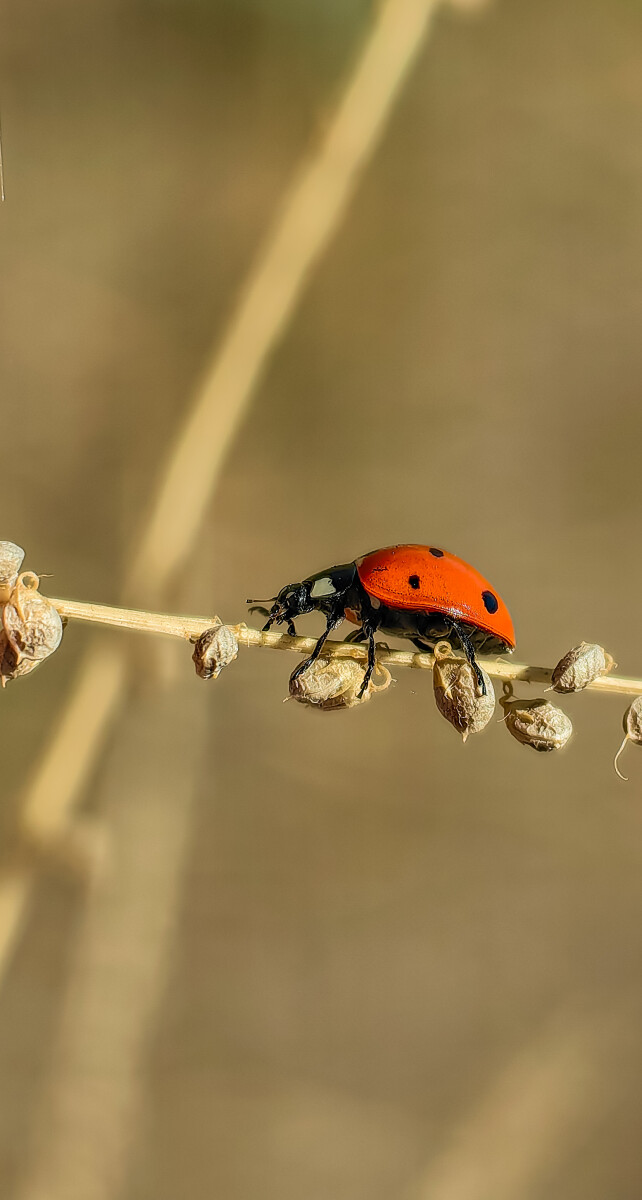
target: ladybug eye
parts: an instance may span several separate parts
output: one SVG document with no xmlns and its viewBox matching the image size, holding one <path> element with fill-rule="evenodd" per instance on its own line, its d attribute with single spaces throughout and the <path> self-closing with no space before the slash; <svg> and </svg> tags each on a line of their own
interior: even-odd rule
<svg viewBox="0 0 642 1200">
<path fill-rule="evenodd" d="M 498 599 L 491 591 L 487 590 L 482 592 L 482 600 L 487 611 L 491 614 L 496 613 L 498 608 Z"/>
<path fill-rule="evenodd" d="M 418 575 L 411 575 L 408 580 L 410 587 L 417 590 L 420 586 L 420 579 Z"/>
</svg>

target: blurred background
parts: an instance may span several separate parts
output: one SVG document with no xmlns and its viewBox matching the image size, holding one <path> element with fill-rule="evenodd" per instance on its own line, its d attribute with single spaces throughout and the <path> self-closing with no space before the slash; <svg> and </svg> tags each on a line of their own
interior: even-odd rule
<svg viewBox="0 0 642 1200">
<path fill-rule="evenodd" d="M 430 675 L 401 671 L 395 687 L 362 709 L 324 716 L 283 703 L 292 656 L 246 650 L 215 684 L 200 681 L 183 646 L 71 625 L 52 661 L 3 693 L 0 919 L 0 1190 L 3 1200 L 634 1200 L 642 1194 L 640 1135 L 642 1048 L 642 757 L 631 747 L 622 763 L 628 786 L 612 772 L 626 698 L 581 695 L 564 700 L 576 737 L 560 756 L 531 754 L 495 723 L 465 746 L 434 710 Z M 506 599 L 516 624 L 519 660 L 551 665 L 582 638 L 606 645 L 626 675 L 642 674 L 638 621 L 642 340 L 642 6 L 630 0 L 498 0 L 473 12 L 442 5 L 390 101 L 355 190 L 283 326 L 237 424 L 193 551 L 156 604 L 243 621 L 246 595 L 269 596 L 285 583 L 393 541 L 436 542 L 476 564 Z M 0 212 L 3 537 L 20 543 L 51 594 L 118 604 L 175 441 L 302 164 L 313 158 L 381 14 L 371 0 L 0 0 L 0 81 L 7 199 Z M 102 871 L 88 881 L 54 855 L 28 859 L 19 835 L 23 807 L 96 638 L 131 669 L 72 803 L 106 844 Z M 81 720 L 59 763 L 63 777 L 86 747 Z"/>
</svg>

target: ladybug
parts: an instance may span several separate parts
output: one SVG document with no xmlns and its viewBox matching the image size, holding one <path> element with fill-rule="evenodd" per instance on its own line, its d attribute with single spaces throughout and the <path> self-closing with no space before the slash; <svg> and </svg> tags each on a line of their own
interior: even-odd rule
<svg viewBox="0 0 642 1200">
<path fill-rule="evenodd" d="M 289 634 L 295 636 L 294 618 L 318 610 L 326 617 L 326 627 L 310 656 L 297 667 L 291 678 L 296 679 L 317 659 L 328 636 L 345 618 L 359 627 L 346 640 L 353 642 L 368 641 L 367 667 L 359 695 L 367 689 L 375 664 L 375 632 L 380 631 L 391 636 L 407 638 L 421 650 L 431 649 L 442 638 L 456 639 L 475 672 L 483 693 L 485 686 L 475 652 L 495 654 L 514 650 L 515 642 L 513 624 L 507 608 L 497 593 L 476 569 L 450 552 L 431 546 L 404 543 L 373 551 L 349 563 L 330 568 L 283 587 L 273 601 L 272 608 L 259 610 L 269 618 L 263 628 L 285 623 Z"/>
</svg>

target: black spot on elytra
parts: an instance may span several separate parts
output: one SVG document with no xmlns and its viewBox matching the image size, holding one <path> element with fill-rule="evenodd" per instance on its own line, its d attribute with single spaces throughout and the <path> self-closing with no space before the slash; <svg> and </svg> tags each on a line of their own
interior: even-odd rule
<svg viewBox="0 0 642 1200">
<path fill-rule="evenodd" d="M 430 548 L 429 551 L 430 554 L 435 557 L 443 557 L 445 553 L 441 550 L 436 548 Z"/>
<path fill-rule="evenodd" d="M 498 599 L 491 591 L 487 590 L 482 592 L 482 597 L 485 608 L 491 614 L 497 613 L 498 607 Z"/>
<path fill-rule="evenodd" d="M 411 588 L 416 589 L 420 588 L 420 580 L 419 576 L 415 574 L 409 577 L 408 582 Z"/>
</svg>

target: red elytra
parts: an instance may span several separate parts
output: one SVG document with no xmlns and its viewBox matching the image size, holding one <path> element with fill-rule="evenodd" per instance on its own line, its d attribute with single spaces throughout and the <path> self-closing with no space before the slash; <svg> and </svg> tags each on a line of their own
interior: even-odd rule
<svg viewBox="0 0 642 1200">
<path fill-rule="evenodd" d="M 358 577 L 367 594 L 390 608 L 413 611 L 436 612 L 464 621 L 499 638 L 512 650 L 515 646 L 515 635 L 512 620 L 505 604 L 490 584 L 474 567 L 450 552 L 419 544 L 401 544 L 377 550 L 356 560 Z"/>
</svg>

